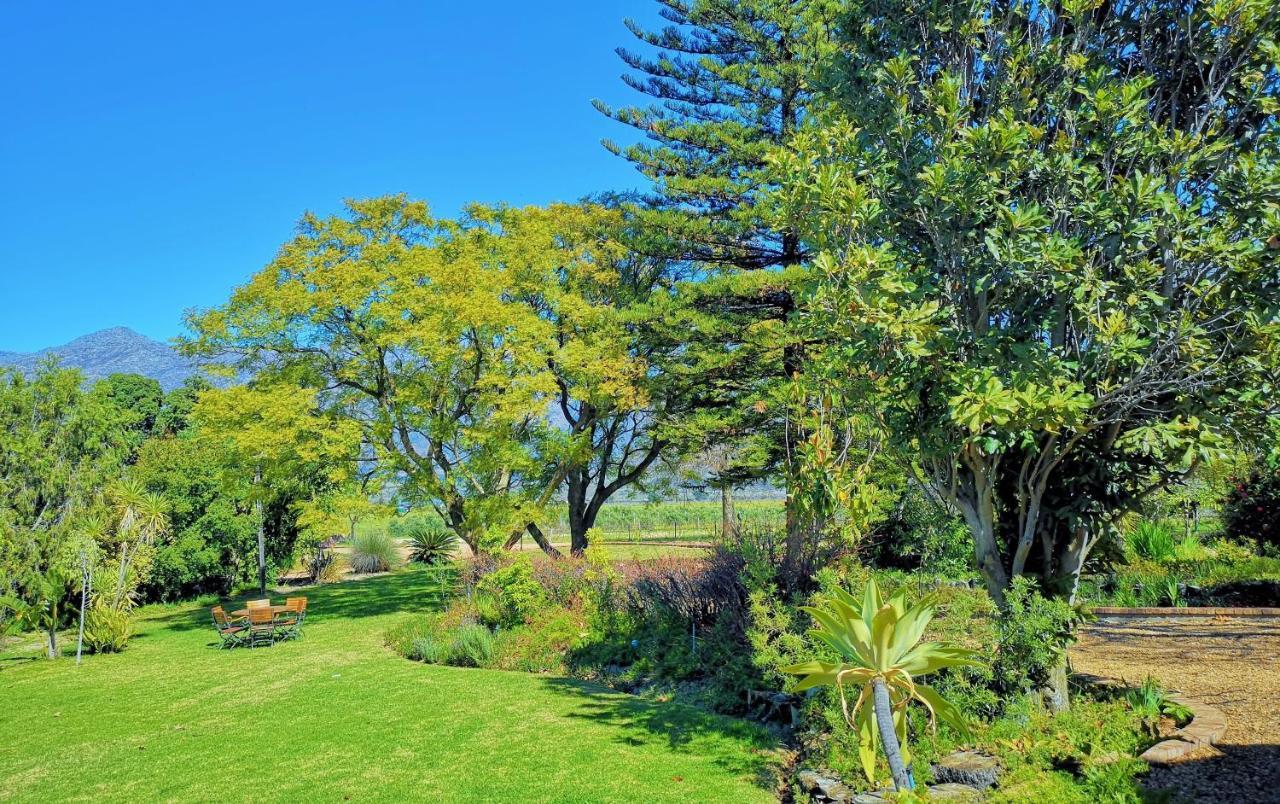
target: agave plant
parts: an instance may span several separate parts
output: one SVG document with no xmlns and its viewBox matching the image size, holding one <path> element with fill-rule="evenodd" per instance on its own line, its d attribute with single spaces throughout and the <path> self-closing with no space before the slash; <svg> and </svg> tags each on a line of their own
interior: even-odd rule
<svg viewBox="0 0 1280 804">
<path fill-rule="evenodd" d="M 432 566 L 449 561 L 457 548 L 458 538 L 453 532 L 435 528 L 418 530 L 411 534 L 409 541 L 410 560 Z"/>
<path fill-rule="evenodd" d="M 874 781 L 876 750 L 882 744 L 897 790 L 914 788 L 907 745 L 907 706 L 914 700 L 926 708 L 933 728 L 939 719 L 964 732 L 966 721 L 959 709 L 917 678 L 947 667 L 980 664 L 977 652 L 941 643 L 920 641 L 934 614 L 933 600 L 927 597 L 908 607 L 904 589 L 884 601 L 874 580 L 869 580 L 861 600 L 840 589 L 820 606 L 804 608 L 819 625 L 810 633 L 840 656 L 837 662 L 815 660 L 782 668 L 783 672 L 805 677 L 794 688 L 799 691 L 821 686 L 836 686 L 846 721 L 858 732 L 860 761 L 869 780 Z M 846 694 L 845 685 L 860 687 L 852 708 Z"/>
</svg>

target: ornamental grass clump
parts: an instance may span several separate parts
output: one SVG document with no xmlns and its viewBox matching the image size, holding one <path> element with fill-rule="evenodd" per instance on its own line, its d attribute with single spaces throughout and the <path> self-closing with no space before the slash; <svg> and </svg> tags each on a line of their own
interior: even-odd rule
<svg viewBox="0 0 1280 804">
<path fill-rule="evenodd" d="M 395 540 L 387 533 L 380 530 L 357 534 L 352 540 L 349 563 L 353 572 L 363 574 L 388 571 L 400 562 Z"/>
<path fill-rule="evenodd" d="M 919 642 L 934 614 L 932 599 L 927 597 L 908 607 L 904 589 L 884 601 L 874 580 L 868 580 L 861 602 L 840 588 L 819 607 L 803 607 L 819 625 L 810 635 L 831 648 L 840 658 L 834 662 L 814 660 L 782 668 L 782 672 L 803 676 L 795 688 L 797 692 L 820 686 L 836 687 L 846 721 L 858 734 L 860 759 L 868 780 L 874 782 L 877 747 L 883 748 L 897 790 L 914 789 L 907 743 L 907 707 L 913 700 L 926 707 L 932 727 L 940 719 L 962 732 L 968 730 L 963 713 L 931 687 L 918 682 L 918 678 L 951 666 L 979 666 L 978 652 L 937 642 Z M 847 684 L 861 688 L 851 708 L 845 688 Z"/>
</svg>

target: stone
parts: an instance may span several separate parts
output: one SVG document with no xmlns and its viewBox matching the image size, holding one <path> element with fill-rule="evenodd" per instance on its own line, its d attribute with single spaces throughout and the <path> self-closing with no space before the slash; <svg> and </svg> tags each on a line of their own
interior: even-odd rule
<svg viewBox="0 0 1280 804">
<path fill-rule="evenodd" d="M 963 802 L 976 802 L 982 800 L 982 791 L 976 787 L 970 785 L 955 783 L 945 783 L 929 786 L 929 800 Z"/>
<path fill-rule="evenodd" d="M 1159 765 L 1172 763 L 1197 748 L 1197 744 L 1177 739 L 1171 739 L 1160 742 L 1143 752 L 1139 758 L 1151 764 Z"/>
<path fill-rule="evenodd" d="M 797 780 L 807 791 L 815 797 L 825 801 L 838 802 L 849 802 L 855 800 L 855 793 L 843 783 L 839 778 L 832 775 L 819 773 L 810 769 L 800 770 L 797 776 Z"/>
<path fill-rule="evenodd" d="M 992 787 L 997 781 L 1001 771 L 998 761 L 993 757 L 974 751 L 958 751 L 941 759 L 932 766 L 933 778 L 941 783 L 951 783 L 970 786 L 982 790 Z"/>
</svg>

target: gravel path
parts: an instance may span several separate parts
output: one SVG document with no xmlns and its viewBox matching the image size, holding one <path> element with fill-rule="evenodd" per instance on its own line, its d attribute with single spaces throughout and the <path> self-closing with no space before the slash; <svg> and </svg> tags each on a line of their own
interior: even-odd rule
<svg viewBox="0 0 1280 804">
<path fill-rule="evenodd" d="M 1174 766 L 1154 767 L 1145 782 L 1151 790 L 1174 790 L 1184 801 L 1280 803 L 1280 619 L 1211 617 L 1102 618 L 1086 630 L 1070 655 L 1074 669 L 1080 672 L 1123 679 L 1135 684 L 1150 674 L 1167 687 L 1221 709 L 1227 716 L 1227 730 L 1218 747 L 1198 750 Z"/>
</svg>

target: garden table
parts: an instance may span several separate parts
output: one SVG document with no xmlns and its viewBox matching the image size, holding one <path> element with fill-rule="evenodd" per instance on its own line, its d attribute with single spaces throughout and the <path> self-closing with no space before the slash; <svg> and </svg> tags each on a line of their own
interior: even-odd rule
<svg viewBox="0 0 1280 804">
<path fill-rule="evenodd" d="M 293 611 L 286 605 L 272 605 L 268 607 L 262 607 L 269 609 L 273 616 L 283 613 L 287 611 Z M 249 613 L 249 609 L 248 608 L 237 610 L 232 612 L 232 615 L 239 618 L 248 617 Z"/>
</svg>

